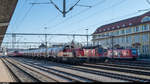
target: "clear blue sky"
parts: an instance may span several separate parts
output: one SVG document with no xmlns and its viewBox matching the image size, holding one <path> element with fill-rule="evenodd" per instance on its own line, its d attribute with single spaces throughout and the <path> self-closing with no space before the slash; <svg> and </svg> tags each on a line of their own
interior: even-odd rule
<svg viewBox="0 0 150 84">
<path fill-rule="evenodd" d="M 33 5 L 33 6 L 29 3 L 35 2 L 39 2 L 37 3 L 44 2 L 49 2 L 49 0 L 18 0 L 18 3 L 15 11 L 7 31 L 7 33 L 54 33 L 52 34 L 59 33 L 75 33 L 84 34 L 86 33 L 85 29 L 89 29 L 88 33 L 91 34 L 96 30 L 99 26 L 107 24 L 124 19 L 142 14 L 143 13 L 148 11 L 145 11 L 137 13 L 134 13 L 138 11 L 138 10 L 150 8 L 150 4 L 147 3 L 146 0 L 82 0 L 78 3 L 81 5 L 85 5 L 92 6 L 92 8 L 89 8 L 77 6 L 70 12 L 67 14 L 65 18 L 61 16 L 63 15 L 51 4 L 39 5 Z M 79 0 L 66 0 L 67 5 L 67 9 L 71 7 L 72 5 L 78 1 Z M 53 0 L 59 7 L 60 8 L 62 9 L 62 1 L 64 0 Z M 47 27 L 47 30 L 44 29 L 44 27 Z M 30 39 L 30 41 L 33 41 L 33 39 Z"/>
</svg>

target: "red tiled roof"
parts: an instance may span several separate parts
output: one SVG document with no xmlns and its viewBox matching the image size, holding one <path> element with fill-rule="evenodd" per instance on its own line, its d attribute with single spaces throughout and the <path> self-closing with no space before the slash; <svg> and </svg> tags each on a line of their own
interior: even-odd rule
<svg viewBox="0 0 150 84">
<path fill-rule="evenodd" d="M 116 22 L 104 25 L 96 29 L 96 31 L 92 34 L 97 34 L 103 32 L 110 31 L 122 28 L 127 28 L 125 27 L 134 26 L 142 23 L 144 23 L 140 21 L 146 16 L 150 16 L 150 12 L 146 12 L 148 13 L 142 14 L 142 15 L 130 18 Z M 150 22 L 149 20 L 148 22 Z"/>
</svg>

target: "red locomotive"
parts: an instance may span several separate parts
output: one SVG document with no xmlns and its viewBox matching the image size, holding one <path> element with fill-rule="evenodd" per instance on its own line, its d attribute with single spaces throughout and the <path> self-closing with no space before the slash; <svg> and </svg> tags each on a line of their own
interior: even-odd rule
<svg viewBox="0 0 150 84">
<path fill-rule="evenodd" d="M 138 57 L 137 50 L 135 49 L 113 49 L 113 53 L 114 52 L 112 55 L 112 49 L 105 49 L 100 46 L 85 47 L 79 48 L 74 48 L 74 46 L 66 45 L 67 46 L 60 47 L 48 48 L 47 52 L 47 56 L 46 53 L 46 49 L 42 49 L 26 50 L 22 51 L 22 55 L 24 56 L 31 57 L 46 58 L 51 60 L 54 61 L 59 62 L 63 62 L 75 64 L 79 64 L 87 61 L 98 61 L 108 59 L 136 59 Z M 19 55 L 21 55 L 20 53 Z"/>
<path fill-rule="evenodd" d="M 12 52 L 8 52 L 7 55 L 10 56 L 14 56 L 12 57 L 17 56 L 18 56 L 18 57 L 23 55 L 24 54 L 19 51 L 10 51 Z"/>
<path fill-rule="evenodd" d="M 112 50 L 108 50 L 107 52 L 107 56 L 106 54 L 107 58 L 111 58 L 122 59 L 136 59 L 138 56 L 137 50 L 135 49 L 117 49 L 113 50 L 114 54 L 112 56 Z"/>
</svg>

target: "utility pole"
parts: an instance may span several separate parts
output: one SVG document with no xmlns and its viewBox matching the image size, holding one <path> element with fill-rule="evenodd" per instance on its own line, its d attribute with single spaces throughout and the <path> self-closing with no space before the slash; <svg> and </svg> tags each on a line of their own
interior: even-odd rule
<svg viewBox="0 0 150 84">
<path fill-rule="evenodd" d="M 84 29 L 86 30 L 87 38 L 87 48 L 88 46 L 88 29 Z"/>
<path fill-rule="evenodd" d="M 72 44 L 74 48 L 75 46 L 75 35 L 73 35 L 73 37 Z"/>
<path fill-rule="evenodd" d="M 19 49 L 19 41 L 20 41 L 22 37 L 17 40 L 16 41 L 17 45 L 16 43 L 17 46 L 17 49 Z"/>
<path fill-rule="evenodd" d="M 111 38 L 112 36 L 112 60 L 114 57 L 113 58 L 114 55 L 114 45 L 113 38 L 114 36 L 112 34 Z"/>
<path fill-rule="evenodd" d="M 15 47 L 16 39 L 16 34 L 12 34 L 12 49 L 16 48 Z"/>
<path fill-rule="evenodd" d="M 87 38 L 87 48 L 88 46 L 88 29 L 84 29 L 86 30 Z M 87 62 L 90 62 L 90 58 L 88 56 Z"/>
<path fill-rule="evenodd" d="M 45 34 L 45 39 L 46 49 L 45 53 L 47 58 L 47 50 L 48 52 L 47 45 L 47 34 Z"/>
<path fill-rule="evenodd" d="M 47 43 L 47 34 L 45 34 L 45 41 L 46 49 L 45 54 L 47 58 L 48 54 L 47 51 L 48 53 Z M 47 28 L 48 27 L 43 28 L 46 30 Z"/>
<path fill-rule="evenodd" d="M 73 43 L 75 40 L 75 35 L 73 35 Z"/>
<path fill-rule="evenodd" d="M 126 43 L 128 43 L 127 40 L 128 35 L 127 37 L 126 32 L 125 33 L 125 48 L 126 49 L 128 44 L 127 45 Z"/>
<path fill-rule="evenodd" d="M 63 0 L 63 17 L 67 16 L 66 15 L 66 0 Z"/>
</svg>

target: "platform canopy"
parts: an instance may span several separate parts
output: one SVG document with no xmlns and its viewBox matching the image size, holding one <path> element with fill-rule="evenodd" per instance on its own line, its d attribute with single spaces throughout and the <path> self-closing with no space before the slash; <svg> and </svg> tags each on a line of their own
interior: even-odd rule
<svg viewBox="0 0 150 84">
<path fill-rule="evenodd" d="M 12 16 L 17 4 L 18 0 L 0 0 L 0 46 L 1 46 L 4 36 L 6 32 L 8 26 L 10 22 Z"/>
</svg>

